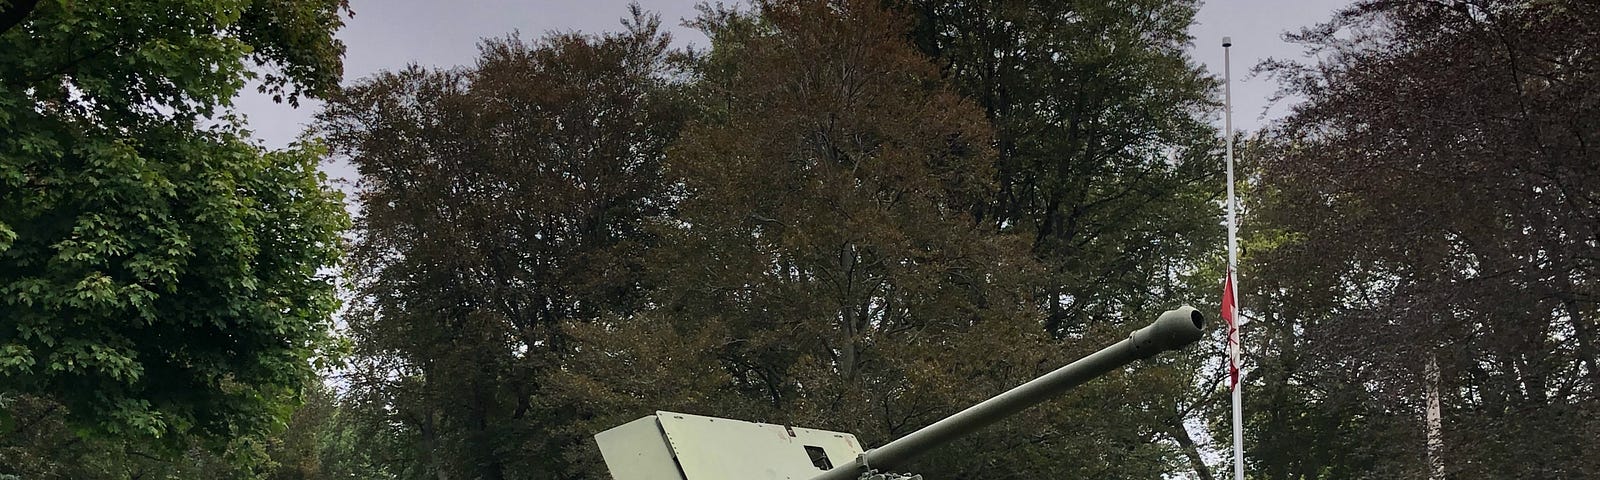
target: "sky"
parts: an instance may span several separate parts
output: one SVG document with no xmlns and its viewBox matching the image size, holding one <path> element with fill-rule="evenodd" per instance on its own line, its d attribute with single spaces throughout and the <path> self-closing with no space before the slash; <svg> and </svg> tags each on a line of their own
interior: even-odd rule
<svg viewBox="0 0 1600 480">
<path fill-rule="evenodd" d="M 599 32 L 620 30 L 630 0 L 351 0 L 352 16 L 338 35 L 347 46 L 344 68 L 346 85 L 383 70 L 396 70 L 412 63 L 434 67 L 453 67 L 474 61 L 480 39 L 518 32 L 526 39 L 552 32 Z M 1327 20 L 1333 11 L 1347 4 L 1350 0 L 1213 0 L 1203 3 L 1191 32 L 1194 39 L 1189 54 L 1217 76 L 1223 73 L 1222 37 L 1232 36 L 1231 61 L 1234 128 L 1253 131 L 1285 112 L 1288 104 L 1268 105 L 1277 88 L 1270 79 L 1248 74 L 1252 66 L 1268 58 L 1306 59 L 1301 47 L 1283 42 L 1281 34 Z M 299 136 L 321 105 L 316 102 L 303 102 L 299 109 L 275 102 L 249 89 L 234 101 L 258 139 L 269 148 L 282 148 Z M 695 17 L 695 5 L 704 0 L 638 0 L 646 10 L 659 13 L 679 46 L 707 44 L 705 36 L 679 25 L 682 19 Z M 331 177 L 355 180 L 349 165 L 329 164 L 324 167 Z"/>
</svg>

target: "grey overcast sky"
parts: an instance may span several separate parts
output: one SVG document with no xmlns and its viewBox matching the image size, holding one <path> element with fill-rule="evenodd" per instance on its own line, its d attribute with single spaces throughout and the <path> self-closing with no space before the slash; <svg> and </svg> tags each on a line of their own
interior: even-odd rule
<svg viewBox="0 0 1600 480">
<path fill-rule="evenodd" d="M 351 0 L 355 14 L 338 36 L 346 43 L 345 76 L 347 84 L 382 70 L 395 70 L 413 62 L 424 66 L 447 67 L 471 63 L 476 57 L 478 40 L 518 31 L 526 38 L 535 38 L 549 32 L 598 32 L 618 30 L 630 0 Z M 1267 57 L 1305 58 L 1300 47 L 1283 42 L 1280 34 L 1324 21 L 1350 0 L 1211 0 L 1203 4 L 1191 33 L 1194 39 L 1190 55 L 1220 77 L 1223 63 L 1222 37 L 1231 35 L 1235 127 L 1252 130 L 1284 113 L 1284 104 L 1268 109 L 1268 101 L 1277 88 L 1269 79 L 1250 77 L 1249 68 Z M 320 104 L 306 101 L 298 110 L 250 91 L 235 100 L 259 140 L 272 149 L 285 146 L 303 131 Z M 643 8 L 660 14 L 674 36 L 676 45 L 706 45 L 705 36 L 679 25 L 681 19 L 693 17 L 699 0 L 640 0 Z M 331 177 L 353 179 L 354 173 L 345 165 L 325 166 Z"/>
</svg>

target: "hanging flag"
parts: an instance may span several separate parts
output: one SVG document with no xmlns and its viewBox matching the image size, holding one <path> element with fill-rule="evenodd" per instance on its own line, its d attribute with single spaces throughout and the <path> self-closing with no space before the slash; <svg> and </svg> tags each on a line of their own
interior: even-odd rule
<svg viewBox="0 0 1600 480">
<path fill-rule="evenodd" d="M 1238 328 L 1235 309 L 1235 296 L 1233 282 L 1233 273 L 1230 269 L 1225 279 L 1221 302 L 1221 315 L 1227 326 L 1227 350 L 1229 358 L 1230 389 L 1236 389 L 1239 381 Z"/>
</svg>

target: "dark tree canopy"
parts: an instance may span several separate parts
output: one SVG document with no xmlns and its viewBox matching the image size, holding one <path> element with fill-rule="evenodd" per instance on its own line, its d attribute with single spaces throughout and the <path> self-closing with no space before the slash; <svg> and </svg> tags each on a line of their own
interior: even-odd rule
<svg viewBox="0 0 1600 480">
<path fill-rule="evenodd" d="M 357 196 L 362 208 L 352 255 L 355 303 L 347 319 L 357 352 L 351 393 L 367 402 L 380 425 L 395 425 L 406 455 L 394 468 L 405 479 L 436 471 L 476 478 L 559 478 L 567 460 L 552 452 L 587 438 L 556 436 L 572 408 L 547 402 L 545 379 L 573 350 L 566 326 L 641 309 L 646 282 L 640 260 L 654 240 L 645 225 L 664 208 L 661 159 L 678 120 L 672 86 L 663 79 L 667 41 L 657 20 L 636 10 L 626 32 L 599 36 L 558 34 L 530 43 L 515 37 L 484 41 L 476 66 L 438 72 L 415 67 L 366 79 L 335 97 L 321 117 L 321 128 L 339 155 L 347 157 L 362 174 Z"/>
<path fill-rule="evenodd" d="M 710 8 L 695 23 L 712 38 L 711 48 L 696 57 L 693 97 L 701 108 L 667 156 L 670 183 L 683 190 L 651 265 L 664 272 L 651 309 L 635 318 L 580 329 L 589 347 L 560 378 L 576 404 L 594 401 L 590 432 L 661 409 L 853 431 L 871 446 L 903 435 L 1125 335 L 1113 321 L 1080 326 L 1072 343 L 1057 343 L 1046 332 L 1033 292 L 1043 273 L 1025 237 L 982 214 L 996 195 L 994 129 L 982 109 L 942 77 L 938 61 L 923 54 L 909 41 L 915 19 L 875 1 L 758 1 L 750 11 Z M 913 469 L 931 478 L 1019 478 L 1078 475 L 1099 478 L 1149 478 L 1163 473 L 1177 458 L 1151 425 L 1171 413 L 1183 375 L 1165 367 L 1120 375 L 929 456 Z M 1119 395 L 1132 389 L 1150 393 L 1152 400 L 1128 402 Z M 578 454 L 598 460 L 586 443 Z"/>
<path fill-rule="evenodd" d="M 1215 298 L 1222 230 L 1216 204 L 1222 185 L 1218 134 L 1212 127 L 1217 82 L 1187 55 L 1197 2 L 1148 0 L 1097 2 L 902 0 L 893 3 L 914 18 L 910 38 L 922 52 L 935 58 L 956 89 L 982 106 L 995 134 L 995 191 L 973 212 L 1001 232 L 1028 237 L 1033 256 L 1043 264 L 1045 274 L 1030 286 L 1036 302 L 1047 312 L 1042 328 L 1065 343 L 1082 341 L 1086 330 L 1150 317 L 1176 303 Z M 1183 420 L 1215 404 L 1217 376 L 1208 373 L 1200 388 L 1153 406 L 1173 411 L 1127 418 L 1129 430 L 1153 429 L 1180 447 L 1197 477 L 1210 475 L 1201 450 Z M 1218 352 L 1207 349 L 1183 364 L 1199 366 Z M 1130 437 L 1132 444 L 1150 444 L 1149 438 Z"/>
<path fill-rule="evenodd" d="M 636 12 L 625 34 L 553 35 L 531 44 L 513 38 L 486 42 L 476 65 L 451 71 L 410 68 L 365 80 L 337 97 L 321 117 L 322 132 L 363 174 L 353 270 L 358 302 L 349 319 L 357 357 L 349 400 L 396 450 L 396 477 L 445 475 L 484 478 L 586 478 L 604 475 L 591 434 L 659 409 L 850 430 L 874 444 L 908 432 L 1124 336 L 1127 327 L 1193 292 L 1183 277 L 1215 234 L 1215 156 L 1203 117 L 1212 83 L 1180 53 L 1193 4 L 1078 5 L 1042 12 L 1006 10 L 1031 43 L 963 44 L 978 28 L 964 14 L 983 15 L 982 5 L 940 4 L 934 19 L 912 6 L 872 1 L 758 1 L 746 8 L 706 7 L 693 23 L 712 39 L 708 49 L 671 57 L 654 21 Z M 919 470 L 955 478 L 1066 476 L 1152 479 L 1184 458 L 1205 466 L 1183 426 L 1201 402 L 1179 403 L 1192 370 L 1159 365 L 1122 374 L 932 457 Z M 1004 82 L 972 73 L 993 52 L 1034 52 L 1006 62 Z M 915 42 L 931 27 L 945 46 L 929 50 Z M 1117 41 L 1105 50 L 1073 46 L 1106 35 Z M 985 89 L 1012 91 L 1016 98 L 1001 106 Z M 1057 19 L 1090 16 L 1090 23 L 1061 27 Z"/>
<path fill-rule="evenodd" d="M 1179 294 L 1173 277 L 1214 252 L 1220 238 L 1214 201 L 1221 183 L 1217 133 L 1206 121 L 1215 110 L 1214 93 L 1217 83 L 1185 54 L 1197 2 L 1156 0 L 1081 2 L 906 0 L 895 2 L 916 20 L 909 36 L 924 53 L 937 59 L 958 90 L 981 105 L 995 132 L 995 193 L 974 211 L 1003 231 L 1030 237 L 1033 252 L 1048 269 L 1036 295 L 1049 314 L 1045 327 L 1057 337 L 1067 337 L 1098 318 L 1120 318 L 1164 310 Z"/>
<path fill-rule="evenodd" d="M 1422 420 L 1427 392 L 1442 392 L 1444 451 L 1436 456 L 1452 478 L 1584 478 L 1600 474 L 1593 452 L 1600 437 L 1600 309 L 1597 305 L 1596 241 L 1600 241 L 1600 151 L 1595 148 L 1600 137 L 1600 7 L 1585 1 L 1473 1 L 1439 2 L 1360 1 L 1330 21 L 1290 37 L 1319 51 L 1319 65 L 1266 64 L 1303 103 L 1265 137 L 1261 153 L 1260 237 L 1273 246 L 1256 261 L 1259 304 L 1267 317 L 1260 391 L 1251 406 L 1256 468 L 1273 478 L 1419 477 L 1428 467 Z M 1441 379 L 1430 382 L 1423 366 L 1437 360 Z M 1301 456 L 1307 444 L 1331 456 Z M 1390 439 L 1376 442 L 1347 442 L 1351 436 Z"/>
</svg>

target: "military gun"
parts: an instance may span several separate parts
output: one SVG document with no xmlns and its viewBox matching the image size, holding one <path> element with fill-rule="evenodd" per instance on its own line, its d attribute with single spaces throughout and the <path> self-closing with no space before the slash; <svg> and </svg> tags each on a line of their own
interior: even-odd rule
<svg viewBox="0 0 1600 480">
<path fill-rule="evenodd" d="M 853 434 L 684 414 L 663 411 L 599 433 L 595 437 L 613 479 L 619 480 L 921 480 L 919 475 L 888 473 L 916 456 L 949 441 L 968 434 L 1063 393 L 1087 381 L 1138 360 L 1191 344 L 1203 336 L 1204 316 L 1190 306 L 1164 312 L 1152 324 L 1132 332 L 1128 338 L 1060 368 L 879 447 L 864 451 Z"/>
</svg>

